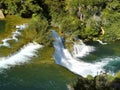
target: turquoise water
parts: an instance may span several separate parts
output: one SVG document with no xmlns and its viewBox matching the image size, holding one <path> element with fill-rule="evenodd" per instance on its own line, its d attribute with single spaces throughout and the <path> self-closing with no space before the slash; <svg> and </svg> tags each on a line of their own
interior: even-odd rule
<svg viewBox="0 0 120 90">
<path fill-rule="evenodd" d="M 65 90 L 67 90 L 67 83 L 69 83 L 71 79 L 70 80 L 68 75 L 68 77 L 63 74 L 64 72 L 68 72 L 67 71 L 58 69 L 56 69 L 56 66 L 52 65 L 41 65 L 37 64 L 39 65 L 31 64 L 33 65 L 27 65 L 17 66 L 9 70 L 4 71 L 4 73 L 0 74 L 0 90 L 62 90 L 60 89 Z"/>
<path fill-rule="evenodd" d="M 1 72 L 0 73 L 0 90 L 68 90 L 67 85 L 76 80 L 77 76 L 65 68 L 56 64 L 55 63 L 53 58 L 52 57 L 53 54 L 52 53 L 50 48 L 42 48 L 45 50 L 39 50 L 38 55 L 37 57 L 33 57 L 29 63 L 25 63 L 21 65 L 17 65 L 12 67 L 8 69 L 6 69 Z M 107 71 L 105 72 L 110 72 L 115 73 L 119 71 L 120 69 L 120 65 L 119 67 L 120 61 L 120 41 L 116 41 L 118 42 L 109 43 L 106 45 L 102 45 L 97 42 L 90 42 L 86 44 L 96 47 L 94 48 L 96 48 L 94 52 L 90 53 L 88 56 L 81 58 L 83 61 L 93 63 L 91 62 L 113 59 L 103 68 Z M 5 56 L 6 51 L 12 50 L 4 47 L 2 47 L 1 49 L 0 47 L 0 52 L 1 56 Z M 2 31 L 0 32 L 3 32 L 5 27 L 3 24 L 3 27 L 0 21 L 0 27 Z M 4 23 L 4 22 L 5 21 L 1 22 Z M 11 47 L 14 48 L 16 47 Z M 3 52 L 4 50 L 5 52 Z M 5 50 L 6 49 L 8 50 Z M 50 55 L 52 56 L 49 56 Z"/>
<path fill-rule="evenodd" d="M 72 82 L 76 79 L 77 75 L 75 75 L 71 72 L 64 68 L 58 65 L 51 61 L 54 59 L 50 59 L 51 62 L 44 62 L 44 57 L 42 58 L 43 57 L 39 55 L 38 57 L 34 57 L 31 62 L 21 65 L 12 67 L 9 69 L 5 70 L 4 69 L 2 73 L 0 73 L 0 90 L 67 90 L 67 84 L 71 83 Z M 86 57 L 85 57 L 81 59 L 87 62 L 91 62 L 96 60 L 97 61 L 103 59 L 107 57 L 114 59 L 115 61 L 110 62 L 105 68 L 107 69 L 105 70 L 111 70 L 115 72 L 119 71 L 120 69 L 120 65 L 119 67 L 120 61 L 120 57 L 119 59 L 120 53 L 120 48 L 119 44 L 120 42 L 115 42 L 104 46 L 97 43 L 91 43 L 96 47 L 96 51 L 92 53 Z M 38 52 L 41 53 L 41 50 Z M 91 45 L 90 42 L 89 45 Z M 48 61 L 47 59 L 46 61 Z"/>
<path fill-rule="evenodd" d="M 1 72 L 0 73 L 0 90 L 67 90 L 67 85 L 75 80 L 77 75 L 75 75 L 71 72 L 64 68 L 60 66 L 55 64 L 53 61 L 52 56 L 49 58 L 47 58 L 49 60 L 46 60 L 46 55 L 45 56 L 41 56 L 43 50 L 39 50 L 38 55 L 37 57 L 33 57 L 31 61 L 28 62 L 30 63 L 25 63 L 21 65 L 17 65 L 10 68 L 5 69 Z M 44 47 L 45 52 L 49 54 L 49 49 L 47 48 L 46 50 Z"/>
<path fill-rule="evenodd" d="M 97 42 L 90 42 L 89 45 L 92 45 L 96 47 L 96 50 L 94 52 L 90 53 L 90 55 L 81 59 L 85 60 L 83 61 L 89 62 L 93 62 L 97 61 L 95 62 L 105 60 L 110 60 L 110 62 L 105 66 L 104 67 L 104 68 L 106 72 L 117 73 L 119 70 L 120 72 L 120 41 L 115 41 L 117 42 L 113 42 L 106 44 L 108 45 L 102 45 Z"/>
<path fill-rule="evenodd" d="M 49 48 L 45 49 L 44 47 L 44 51 L 39 50 L 38 55 L 37 57 L 33 57 L 29 63 L 25 63 L 21 65 L 18 65 L 12 66 L 9 68 L 5 69 L 1 71 L 1 68 L 0 71 L 0 90 L 67 90 L 67 84 L 68 84 L 72 82 L 76 79 L 77 75 L 76 75 L 64 68 L 60 66 L 55 64 L 53 58 L 52 60 L 52 52 L 50 51 L 51 49 Z M 12 53 L 11 55 L 12 50 L 16 49 L 16 52 L 13 53 L 15 53 L 19 51 L 20 47 L 18 47 L 19 45 L 20 44 L 22 48 L 23 44 L 22 46 L 20 43 L 24 40 L 20 39 L 19 42 L 15 42 L 14 39 L 12 43 L 10 43 L 11 47 L 11 48 L 6 47 L 4 46 L 0 47 L 0 60 L 2 60 L 1 57 L 12 55 Z M 1 32 L 0 38 L 2 38 L 2 33 L 4 33 L 5 26 L 4 28 L 5 23 L 3 21 L 3 26 L 1 22 L 0 24 Z M 42 52 L 45 51 L 43 52 L 48 53 L 48 55 L 46 55 L 43 53 Z M 51 55 L 50 57 L 46 58 L 49 55 Z M 4 37 L 3 39 L 5 39 Z"/>
<path fill-rule="evenodd" d="M 18 66 L 11 67 L 10 69 L 5 70 L 4 69 L 2 73 L 0 73 L 0 90 L 67 90 L 67 84 L 71 83 L 72 81 L 76 79 L 77 75 L 75 75 L 71 72 L 64 68 L 51 62 L 52 63 L 46 63 L 48 62 L 42 63 L 44 61 L 41 57 L 40 55 L 37 57 L 35 57 L 28 63 Z M 120 58 L 115 58 L 120 56 L 120 48 L 119 44 L 120 42 L 115 42 L 104 46 L 97 43 L 91 44 L 95 46 L 96 46 L 96 51 L 92 53 L 86 57 L 82 58 L 82 60 L 91 62 L 97 60 L 103 59 L 106 57 L 110 57 L 113 59 L 115 59 L 116 60 L 108 64 L 105 68 L 108 70 L 112 70 L 116 72 L 119 70 L 120 70 L 120 65 L 119 67 L 120 62 Z M 41 53 L 41 50 L 38 52 Z M 50 61 L 52 60 L 54 59 L 50 59 Z"/>
</svg>

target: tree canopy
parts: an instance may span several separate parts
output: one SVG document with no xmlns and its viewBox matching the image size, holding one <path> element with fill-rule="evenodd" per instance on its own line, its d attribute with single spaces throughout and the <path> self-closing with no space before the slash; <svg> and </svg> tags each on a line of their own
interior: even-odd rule
<svg viewBox="0 0 120 90">
<path fill-rule="evenodd" d="M 21 16 L 27 18 L 32 18 L 32 17 L 37 15 L 40 16 L 45 17 L 49 24 L 50 25 L 59 27 L 59 31 L 65 34 L 74 36 L 72 38 L 80 37 L 82 39 L 92 40 L 101 39 L 105 41 L 112 41 L 119 40 L 120 38 L 120 32 L 119 28 L 120 16 L 119 18 L 120 12 L 120 1 L 118 0 L 11 0 L 2 0 L 0 1 L 4 14 L 12 14 Z M 103 32 L 104 30 L 104 34 Z"/>
</svg>

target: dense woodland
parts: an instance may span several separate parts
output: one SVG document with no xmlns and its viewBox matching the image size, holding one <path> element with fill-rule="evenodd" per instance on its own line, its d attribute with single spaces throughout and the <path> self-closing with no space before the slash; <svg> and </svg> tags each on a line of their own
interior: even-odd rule
<svg viewBox="0 0 120 90">
<path fill-rule="evenodd" d="M 0 3 L 1 3 L 0 6 L 2 8 L 5 15 L 10 14 L 18 15 L 25 18 L 32 18 L 34 22 L 32 27 L 36 29 L 37 34 L 42 34 L 40 33 L 46 34 L 43 32 L 47 32 L 47 30 L 45 30 L 49 28 L 49 26 L 57 27 L 59 28 L 59 32 L 63 34 L 68 37 L 69 36 L 71 36 L 71 39 L 76 39 L 74 38 L 78 37 L 85 40 L 93 40 L 100 39 L 104 41 L 112 41 L 119 40 L 120 38 L 120 32 L 119 28 L 120 16 L 119 18 L 120 12 L 120 1 L 118 0 L 11 0 L 1 0 Z M 41 42 L 40 37 L 39 39 L 36 39 Z M 45 36 L 41 36 L 42 39 Z M 37 25 L 34 24 L 38 23 L 37 24 Z M 39 37 L 34 37 L 37 38 Z M 47 41 L 47 36 L 46 39 Z"/>
<path fill-rule="evenodd" d="M 120 0 L 0 0 L 0 7 L 3 11 L 4 15 L 15 15 L 20 16 L 24 18 L 30 18 L 30 26 L 27 31 L 26 34 L 26 38 L 30 39 L 28 40 L 33 40 L 45 45 L 50 45 L 52 40 L 48 37 L 50 37 L 50 28 L 57 28 L 58 32 L 65 38 L 69 40 L 76 40 L 76 38 L 79 38 L 84 40 L 85 41 L 92 40 L 94 41 L 98 39 L 108 42 L 113 41 L 120 40 L 120 30 L 119 26 L 120 22 Z M 108 81 L 108 78 L 101 76 L 97 76 L 97 77 L 90 79 L 78 79 L 77 83 L 72 86 L 77 90 L 120 90 L 120 87 L 116 86 L 120 81 L 119 79 L 115 79 L 112 81 Z"/>
</svg>

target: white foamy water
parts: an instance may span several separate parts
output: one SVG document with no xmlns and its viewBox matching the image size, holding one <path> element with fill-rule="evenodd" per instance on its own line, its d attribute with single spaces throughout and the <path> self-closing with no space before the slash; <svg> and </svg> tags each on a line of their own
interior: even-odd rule
<svg viewBox="0 0 120 90">
<path fill-rule="evenodd" d="M 24 24 L 20 25 L 16 25 L 16 29 L 20 29 L 20 30 L 24 29 L 28 27 L 28 24 Z"/>
<path fill-rule="evenodd" d="M 26 45 L 22 48 L 16 53 L 10 56 L 6 57 L 0 57 L 0 70 L 7 69 L 16 65 L 18 65 L 28 62 L 30 60 L 31 60 L 32 57 L 36 56 L 36 53 L 38 49 L 42 48 L 42 45 L 40 45 L 36 43 L 30 43 Z"/>
<path fill-rule="evenodd" d="M 17 25 L 16 27 L 16 31 L 12 33 L 12 37 L 3 39 L 2 42 L 2 44 L 0 44 L 0 47 L 3 46 L 10 48 L 10 44 L 7 42 L 11 40 L 16 40 L 14 41 L 18 42 L 18 40 L 17 36 L 21 35 L 20 30 L 23 30 L 29 26 L 27 24 L 23 24 L 21 25 Z"/>
<path fill-rule="evenodd" d="M 105 45 L 108 43 L 104 43 L 104 42 L 100 40 L 95 40 L 98 41 L 100 44 Z"/>
<path fill-rule="evenodd" d="M 73 48 L 73 52 L 72 53 L 75 58 L 78 58 L 83 57 L 87 55 L 89 55 L 89 53 L 95 51 L 95 47 L 91 46 L 85 45 L 82 40 L 79 40 L 79 43 L 74 43 Z"/>
<path fill-rule="evenodd" d="M 69 53 L 68 49 L 65 49 L 62 42 L 61 37 L 54 31 L 52 31 L 54 39 L 53 46 L 54 44 L 54 50 L 55 48 L 54 56 L 53 54 L 56 63 L 65 67 L 71 71 L 76 74 L 81 75 L 84 77 L 88 76 L 86 75 L 91 75 L 95 76 L 96 75 L 102 71 L 104 71 L 103 67 L 108 64 L 111 60 L 114 60 L 110 58 L 105 58 L 105 59 L 99 62 L 92 63 L 88 63 L 81 60 L 77 60 L 76 58 L 73 58 L 77 56 L 72 56 L 70 52 Z M 89 49 L 88 48 L 86 45 L 82 44 L 84 46 L 80 47 L 82 46 L 76 44 L 75 46 L 78 46 L 74 48 L 81 47 L 81 49 L 77 51 L 77 55 L 78 53 L 81 54 L 83 55 L 78 55 L 81 57 L 86 55 L 87 54 L 83 52 L 84 50 L 85 52 L 88 51 L 87 52 L 92 49 Z M 83 50 L 82 53 L 80 53 L 82 48 L 86 48 L 87 48 L 87 49 L 88 50 L 84 49 Z"/>
<path fill-rule="evenodd" d="M 10 47 L 10 44 L 6 41 L 13 40 L 11 38 L 7 38 L 2 40 L 2 44 L 0 44 L 0 48 L 2 46 Z"/>
</svg>

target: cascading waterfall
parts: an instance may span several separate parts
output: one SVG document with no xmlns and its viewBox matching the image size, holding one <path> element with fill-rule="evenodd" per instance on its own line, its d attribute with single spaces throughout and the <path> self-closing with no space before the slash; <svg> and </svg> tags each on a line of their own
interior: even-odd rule
<svg viewBox="0 0 120 90">
<path fill-rule="evenodd" d="M 16 31 L 12 33 L 12 37 L 10 38 L 6 38 L 2 40 L 2 44 L 0 44 L 0 47 L 3 46 L 10 48 L 10 43 L 9 45 L 8 41 L 13 40 L 15 40 L 17 43 L 18 39 L 17 36 L 21 35 L 20 30 L 23 30 L 29 26 L 27 24 L 23 24 L 21 25 L 17 25 L 16 27 Z"/>
<path fill-rule="evenodd" d="M 80 41 L 78 43 L 74 43 L 73 48 L 73 52 L 72 53 L 75 58 L 79 58 L 83 57 L 87 55 L 91 52 L 95 51 L 95 47 L 91 46 L 85 45 L 82 40 L 78 40 Z"/>
<path fill-rule="evenodd" d="M 2 46 L 10 47 L 10 44 L 6 41 L 13 40 L 11 38 L 7 38 L 2 40 L 2 44 L 0 44 L 0 48 Z"/>
<path fill-rule="evenodd" d="M 34 42 L 35 43 L 30 43 L 26 45 L 22 48 L 16 53 L 10 56 L 6 57 L 0 57 L 0 71 L 4 70 L 2 69 L 7 69 L 16 65 L 20 65 L 20 64 L 28 62 L 30 60 L 32 60 L 30 59 L 34 56 L 36 56 L 36 54 L 37 50 L 43 47 L 43 46 L 38 44 Z"/>
<path fill-rule="evenodd" d="M 23 46 L 23 48 L 22 48 L 17 52 L 7 57 L 0 57 L 0 71 L 2 72 L 3 69 L 7 69 L 16 65 L 20 65 L 20 64 L 28 62 L 30 60 L 31 60 L 32 57 L 36 56 L 36 54 L 37 50 L 43 47 L 44 46 L 37 44 L 39 43 L 34 42 L 33 43 L 29 43 L 29 44 Z M 2 42 L 2 44 L 0 44 L 0 48 L 2 46 L 9 47 L 10 49 L 10 44 L 7 42 L 10 40 L 15 40 L 17 43 L 18 39 L 17 36 L 21 35 L 21 32 L 20 31 L 25 29 L 28 25 L 26 24 L 22 24 L 24 25 L 17 25 L 16 27 L 16 31 L 12 33 L 12 37 L 3 39 Z"/>
<path fill-rule="evenodd" d="M 82 45 L 81 47 L 80 44 L 75 43 L 74 45 L 74 49 L 75 49 L 73 53 L 73 56 L 71 54 L 66 48 L 65 50 L 61 37 L 56 33 L 58 32 L 52 31 L 52 36 L 53 34 L 54 40 L 53 44 L 55 51 L 53 56 L 54 58 L 56 63 L 65 67 L 71 71 L 76 74 L 81 75 L 85 77 L 88 75 L 92 75 L 94 76 L 101 72 L 101 71 L 105 72 L 104 71 L 103 67 L 109 63 L 109 62 L 113 60 L 114 59 L 108 58 L 104 58 L 104 60 L 99 61 L 101 62 L 88 63 L 81 60 L 79 60 L 73 57 L 80 57 L 87 55 L 86 53 L 90 52 L 94 50 L 94 48 L 90 46 L 88 46 L 82 43 L 81 45 Z M 82 54 L 81 51 L 81 50 L 82 49 L 82 50 Z M 80 48 L 81 48 L 80 50 L 79 48 Z M 86 49 L 83 49 L 84 48 Z M 76 50 L 77 49 L 79 50 Z"/>
</svg>

